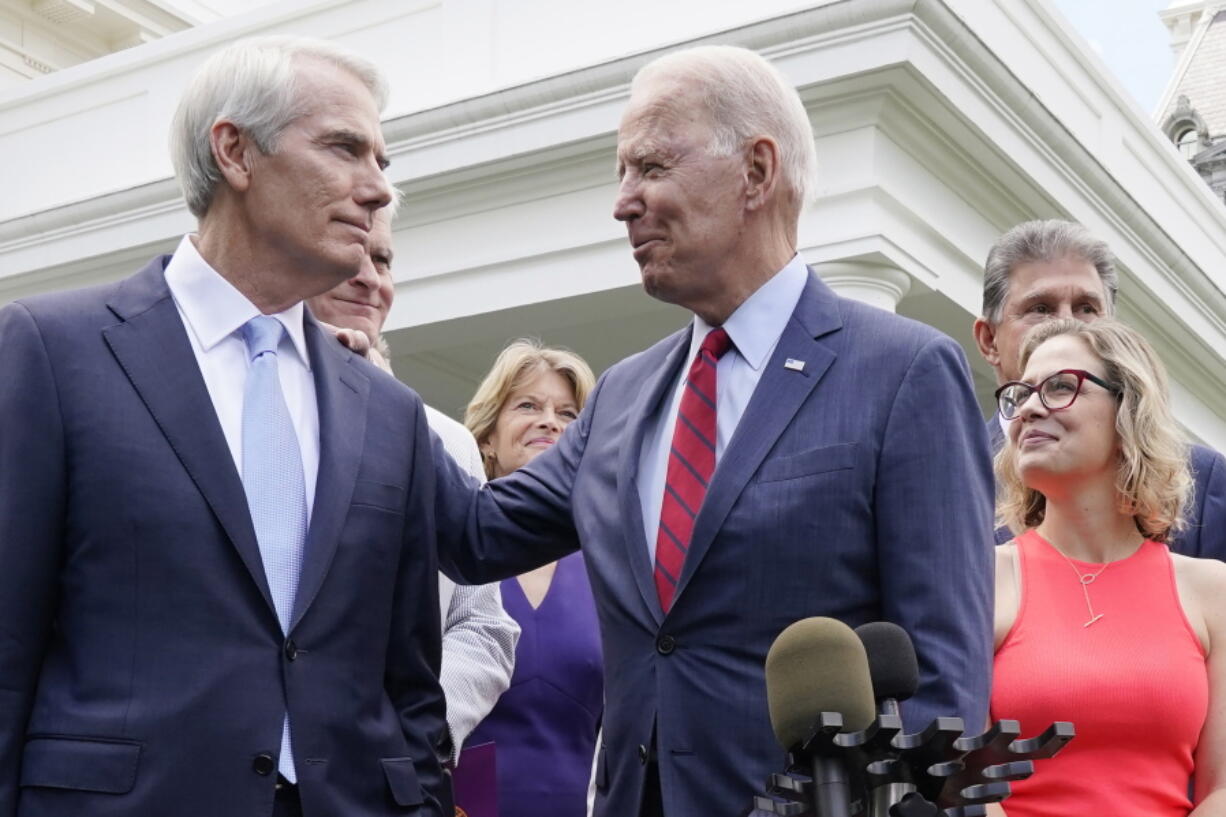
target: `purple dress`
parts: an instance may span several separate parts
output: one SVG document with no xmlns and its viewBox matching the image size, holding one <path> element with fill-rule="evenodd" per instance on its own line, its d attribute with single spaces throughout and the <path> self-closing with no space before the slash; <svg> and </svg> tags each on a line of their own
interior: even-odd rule
<svg viewBox="0 0 1226 817">
<path fill-rule="evenodd" d="M 596 738 L 603 707 L 603 662 L 593 597 L 580 552 L 560 559 L 546 595 L 537 609 L 533 609 L 516 578 L 501 582 L 504 608 L 522 627 L 511 685 L 490 713 L 465 742 L 469 746 L 495 742 L 499 817 L 584 817 Z"/>
</svg>

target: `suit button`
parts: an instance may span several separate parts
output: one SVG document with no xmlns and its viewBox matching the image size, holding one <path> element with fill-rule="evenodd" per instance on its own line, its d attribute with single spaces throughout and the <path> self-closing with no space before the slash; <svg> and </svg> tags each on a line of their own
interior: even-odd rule
<svg viewBox="0 0 1226 817">
<path fill-rule="evenodd" d="M 648 746 L 641 744 L 637 748 L 638 756 L 641 764 L 646 765 L 649 755 Z"/>
<path fill-rule="evenodd" d="M 665 634 L 660 636 L 657 641 L 656 647 L 658 652 L 663 655 L 669 655 L 676 649 L 676 640 L 670 635 Z"/>
<path fill-rule="evenodd" d="M 267 753 L 261 753 L 254 758 L 252 766 L 254 771 L 261 776 L 269 776 L 276 768 L 276 764 L 273 757 Z"/>
<path fill-rule="evenodd" d="M 291 639 L 286 642 L 284 649 L 286 657 L 290 662 L 295 661 L 298 656 L 298 649 L 295 642 Z"/>
</svg>

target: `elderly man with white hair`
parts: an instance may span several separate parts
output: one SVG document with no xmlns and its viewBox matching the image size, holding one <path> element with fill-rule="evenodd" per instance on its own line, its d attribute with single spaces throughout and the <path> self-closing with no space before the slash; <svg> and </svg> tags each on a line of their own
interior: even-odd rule
<svg viewBox="0 0 1226 817">
<path fill-rule="evenodd" d="M 303 301 L 353 276 L 363 263 L 375 213 L 391 199 L 379 118 L 387 85 L 368 61 L 323 42 L 286 38 L 239 42 L 206 61 L 184 94 L 172 127 L 175 169 L 199 228 L 130 278 L 90 289 L 22 299 L 0 311 L 0 643 L 0 817 L 137 817 L 452 816 L 438 753 L 445 729 L 443 697 L 438 682 L 441 633 L 433 514 L 434 460 L 422 402 L 411 391 L 346 350 L 304 310 Z"/>
<path fill-rule="evenodd" d="M 962 349 L 930 327 L 836 296 L 797 255 L 798 220 L 814 175 L 814 144 L 807 115 L 796 92 L 770 63 L 742 48 L 706 47 L 670 54 L 644 67 L 635 78 L 618 133 L 619 188 L 613 216 L 624 223 L 647 292 L 694 314 L 682 330 L 606 371 L 581 416 L 550 451 L 471 498 L 455 469 L 438 495 L 443 567 L 477 581 L 518 573 L 581 545 L 599 610 L 606 671 L 604 736 L 595 771 L 597 817 L 730 817 L 744 811 L 784 759 L 768 718 L 762 663 L 774 639 L 789 624 L 810 616 L 831 616 L 852 625 L 889 619 L 909 631 L 919 656 L 919 688 L 902 713 L 913 730 L 941 714 L 983 724 L 987 709 L 991 652 L 991 552 L 992 484 L 988 447 Z"/>
</svg>

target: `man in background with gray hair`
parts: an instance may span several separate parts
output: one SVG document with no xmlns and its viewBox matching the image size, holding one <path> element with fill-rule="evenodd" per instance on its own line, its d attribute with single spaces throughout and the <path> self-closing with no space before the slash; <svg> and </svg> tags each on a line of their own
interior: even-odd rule
<svg viewBox="0 0 1226 817">
<path fill-rule="evenodd" d="M 973 329 L 979 351 L 995 372 L 997 384 L 1020 379 L 1019 354 L 1024 336 L 1033 326 L 1052 318 L 1074 318 L 1086 321 L 1114 315 L 1119 282 L 1110 248 L 1080 224 L 1053 219 L 1024 222 L 1007 231 L 992 245 L 985 264 L 982 317 L 976 320 Z M 1174 551 L 1190 556 L 1226 559 L 1226 461 L 1221 454 L 1200 444 L 1190 447 L 1189 464 L 1194 475 L 1195 491 L 1186 526 L 1170 543 Z M 1004 444 L 1005 435 L 1002 418 L 996 413 L 986 422 L 994 452 Z M 997 543 L 1007 542 L 1013 535 L 1004 527 L 996 531 Z"/>
<path fill-rule="evenodd" d="M 434 485 L 431 444 L 420 399 L 343 348 L 304 311 L 303 301 L 352 277 L 364 262 L 374 214 L 391 200 L 379 118 L 387 86 L 369 62 L 320 41 L 270 38 L 235 44 L 206 61 L 184 94 L 172 127 L 175 169 L 199 229 L 129 279 L 91 289 L 27 298 L 0 309 L 0 745 L 0 817 L 241 817 L 451 815 L 436 746 L 444 732 L 436 549 L 430 506 Z"/>
<path fill-rule="evenodd" d="M 612 214 L 623 223 L 647 293 L 693 313 L 687 327 L 606 371 L 583 412 L 553 448 L 477 495 L 480 542 L 453 541 L 470 514 L 458 471 L 439 492 L 444 565 L 475 581 L 519 573 L 574 549 L 576 536 L 584 552 L 599 613 L 606 668 L 606 709 L 595 777 L 597 817 L 731 817 L 744 811 L 786 759 L 772 732 L 763 671 L 768 648 L 786 626 L 810 616 L 830 616 L 852 625 L 891 619 L 909 631 L 919 657 L 919 689 L 902 712 L 911 730 L 939 715 L 960 716 L 974 726 L 986 718 L 991 654 L 991 479 L 988 450 L 964 357 L 956 342 L 927 326 L 839 297 L 798 257 L 798 220 L 814 175 L 814 144 L 808 116 L 794 88 L 768 62 L 744 48 L 708 47 L 670 54 L 644 67 L 634 79 L 618 133 L 619 189 Z"/>
</svg>

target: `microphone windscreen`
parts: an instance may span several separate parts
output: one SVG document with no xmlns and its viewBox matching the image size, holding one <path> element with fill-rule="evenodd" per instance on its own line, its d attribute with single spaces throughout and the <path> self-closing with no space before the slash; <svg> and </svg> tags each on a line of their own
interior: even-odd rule
<svg viewBox="0 0 1226 817">
<path fill-rule="evenodd" d="M 769 715 L 778 743 L 788 751 L 810 735 L 822 711 L 836 712 L 842 714 L 845 732 L 859 731 L 868 727 L 877 716 L 864 646 L 851 628 L 836 619 L 814 616 L 794 623 L 781 632 L 768 651 L 765 667 Z"/>
<path fill-rule="evenodd" d="M 865 647 L 873 690 L 877 700 L 890 699 L 901 701 L 909 699 L 915 692 L 918 686 L 918 665 L 913 643 L 907 632 L 902 627 L 890 622 L 872 622 L 859 626 L 855 631 Z"/>
</svg>

